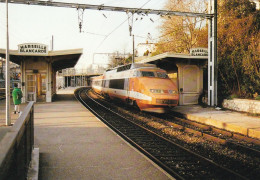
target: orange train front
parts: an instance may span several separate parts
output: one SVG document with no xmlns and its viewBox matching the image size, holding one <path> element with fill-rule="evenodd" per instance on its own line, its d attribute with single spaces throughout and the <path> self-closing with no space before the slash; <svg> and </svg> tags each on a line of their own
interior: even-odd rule
<svg viewBox="0 0 260 180">
<path fill-rule="evenodd" d="M 144 64 L 134 63 L 112 69 L 105 72 L 103 76 L 94 77 L 91 79 L 92 83 L 92 87 L 95 91 L 112 100 L 119 99 L 131 105 L 137 105 L 141 111 L 155 112 L 159 113 L 163 113 L 167 111 L 170 107 L 177 106 L 179 98 L 177 86 L 168 78 L 166 71 L 158 68 L 154 65 L 150 64 Z"/>
</svg>

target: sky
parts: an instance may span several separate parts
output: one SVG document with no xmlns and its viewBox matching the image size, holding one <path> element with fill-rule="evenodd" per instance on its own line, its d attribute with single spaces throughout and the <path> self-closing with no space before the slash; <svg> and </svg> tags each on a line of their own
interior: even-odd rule
<svg viewBox="0 0 260 180">
<path fill-rule="evenodd" d="M 106 64 L 103 58 L 98 59 L 96 55 L 99 53 L 112 53 L 118 51 L 121 53 L 125 53 L 132 52 L 132 38 L 129 34 L 129 28 L 127 18 L 127 14 L 122 12 L 101 11 L 93 10 L 85 10 L 84 12 L 82 32 L 79 32 L 78 15 L 78 11 L 74 8 L 51 7 L 27 5 L 9 4 L 9 46 L 13 51 L 18 49 L 18 44 L 27 43 L 42 43 L 50 46 L 52 37 L 54 38 L 54 50 L 61 50 L 83 48 L 83 55 L 76 66 L 79 68 L 86 68 L 87 64 L 91 64 L 94 56 L 94 64 Z M 138 43 L 144 43 L 147 38 L 149 32 L 153 39 L 159 38 L 160 34 L 159 26 L 162 21 L 159 16 L 153 15 L 145 16 L 138 16 L 136 13 L 134 16 L 133 33 L 135 36 L 135 48 Z M 76 3 L 82 3 L 99 5 L 129 7 L 151 9 L 163 9 L 164 5 L 167 0 L 73 0 L 52 0 L 54 1 Z M 6 7 L 5 3 L 0 3 L 0 48 L 6 49 Z"/>
</svg>

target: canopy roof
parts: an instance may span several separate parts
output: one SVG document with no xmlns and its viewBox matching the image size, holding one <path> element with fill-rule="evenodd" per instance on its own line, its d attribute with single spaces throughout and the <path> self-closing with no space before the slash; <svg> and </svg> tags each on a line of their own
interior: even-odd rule
<svg viewBox="0 0 260 180">
<path fill-rule="evenodd" d="M 52 63 L 52 66 L 56 72 L 57 71 L 63 69 L 74 67 L 78 61 L 82 54 L 83 50 L 81 49 L 71 49 L 71 50 L 51 51 L 50 51 L 45 55 L 27 55 L 21 54 L 17 51 L 19 50 L 11 50 L 9 51 L 10 57 L 10 61 L 11 61 L 17 64 L 21 65 L 21 61 L 24 60 L 25 60 L 29 57 L 33 57 L 38 60 L 47 61 Z M 0 57 L 1 57 L 5 58 L 6 50 L 4 49 L 0 49 Z"/>
<path fill-rule="evenodd" d="M 152 57 L 149 57 L 138 62 L 141 63 L 148 63 L 155 64 L 159 67 L 166 70 L 171 70 L 177 63 L 188 64 L 204 65 L 207 61 L 208 60 L 208 56 L 194 56 L 186 54 L 179 54 L 167 52 L 167 53 L 160 54 Z"/>
</svg>

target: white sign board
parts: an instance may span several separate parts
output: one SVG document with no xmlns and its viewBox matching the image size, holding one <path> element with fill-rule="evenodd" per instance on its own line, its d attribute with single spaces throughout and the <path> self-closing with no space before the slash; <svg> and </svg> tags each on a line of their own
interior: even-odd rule
<svg viewBox="0 0 260 180">
<path fill-rule="evenodd" d="M 206 48 L 193 48 L 191 49 L 190 50 L 190 55 L 193 56 L 208 56 L 208 49 Z"/>
<path fill-rule="evenodd" d="M 48 53 L 48 46 L 43 44 L 35 43 L 24 43 L 26 44 L 22 44 L 18 45 L 18 52 L 19 54 L 28 55 L 47 55 Z"/>
</svg>

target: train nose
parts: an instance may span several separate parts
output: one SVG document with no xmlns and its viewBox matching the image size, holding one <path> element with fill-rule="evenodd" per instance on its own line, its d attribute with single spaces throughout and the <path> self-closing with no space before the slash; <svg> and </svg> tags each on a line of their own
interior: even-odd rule
<svg viewBox="0 0 260 180">
<path fill-rule="evenodd" d="M 156 104 L 169 105 L 176 105 L 178 102 L 178 100 L 174 99 L 156 99 Z"/>
</svg>

